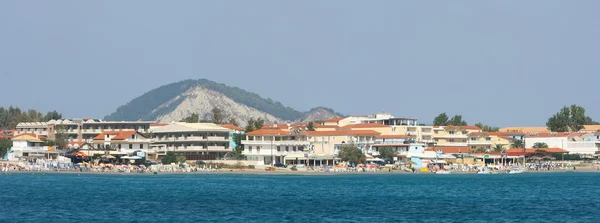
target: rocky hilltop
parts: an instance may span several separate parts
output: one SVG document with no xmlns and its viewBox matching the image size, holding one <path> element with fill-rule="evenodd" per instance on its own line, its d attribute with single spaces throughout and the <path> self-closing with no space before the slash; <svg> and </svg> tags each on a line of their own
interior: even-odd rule
<svg viewBox="0 0 600 223">
<path fill-rule="evenodd" d="M 329 108 L 319 107 L 314 108 L 307 112 L 301 112 L 270 99 L 265 99 L 258 95 L 236 87 L 232 87 L 204 79 L 198 80 L 187 80 L 162 86 L 146 93 L 121 106 L 113 113 L 103 119 L 113 121 L 132 120 L 141 120 L 165 122 L 178 121 L 194 113 L 199 114 L 201 118 L 209 119 L 212 108 L 218 108 L 222 110 L 227 119 L 232 118 L 236 119 L 240 125 L 244 126 L 250 118 L 259 118 L 264 119 L 266 123 L 283 123 L 291 121 L 308 121 L 323 120 L 342 115 Z"/>
</svg>

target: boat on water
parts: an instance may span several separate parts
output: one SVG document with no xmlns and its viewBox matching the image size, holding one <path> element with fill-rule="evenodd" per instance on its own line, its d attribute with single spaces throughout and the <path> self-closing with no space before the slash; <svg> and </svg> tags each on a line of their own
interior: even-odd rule
<svg viewBox="0 0 600 223">
<path fill-rule="evenodd" d="M 492 172 L 491 171 L 486 169 L 487 170 L 481 170 L 476 173 L 478 174 L 492 174 Z"/>
<path fill-rule="evenodd" d="M 507 173 L 510 174 L 517 174 L 525 172 L 524 170 L 520 169 L 515 169 L 511 170 Z"/>
<path fill-rule="evenodd" d="M 439 170 L 434 173 L 436 174 L 449 174 L 452 172 L 445 170 Z"/>
</svg>

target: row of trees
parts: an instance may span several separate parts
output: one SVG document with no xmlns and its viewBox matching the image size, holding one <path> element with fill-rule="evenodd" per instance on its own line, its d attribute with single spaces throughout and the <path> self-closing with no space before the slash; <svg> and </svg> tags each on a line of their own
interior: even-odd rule
<svg viewBox="0 0 600 223">
<path fill-rule="evenodd" d="M 440 126 L 447 126 L 451 125 L 456 126 L 464 126 L 468 125 L 466 121 L 462 119 L 462 115 L 455 115 L 451 118 L 444 112 L 435 117 L 433 121 L 433 125 Z"/>
<path fill-rule="evenodd" d="M 62 114 L 56 111 L 52 111 L 48 112 L 44 115 L 36 110 L 31 109 L 26 111 L 22 111 L 21 109 L 10 106 L 7 110 L 6 108 L 0 106 L 0 128 L 5 129 L 14 129 L 18 123 L 23 122 L 43 122 L 48 121 L 54 119 L 62 119 Z"/>
<path fill-rule="evenodd" d="M 0 139 L 0 160 L 5 155 L 12 146 L 12 141 L 9 139 Z"/>
<path fill-rule="evenodd" d="M 595 125 L 600 123 L 593 121 L 591 117 L 585 115 L 585 108 L 574 104 L 569 107 L 565 106 L 557 113 L 552 116 L 548 120 L 546 124 L 549 130 L 553 132 L 579 131 L 584 128 L 584 125 Z"/>
</svg>

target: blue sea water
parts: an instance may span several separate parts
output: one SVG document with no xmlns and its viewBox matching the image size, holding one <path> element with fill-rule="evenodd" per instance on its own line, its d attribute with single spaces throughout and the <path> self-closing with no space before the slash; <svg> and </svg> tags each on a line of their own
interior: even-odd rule
<svg viewBox="0 0 600 223">
<path fill-rule="evenodd" d="M 437 175 L 421 174 L 373 175 L 244 175 L 224 174 L 174 175 L 161 174 L 157 175 L 49 174 L 14 173 L 0 176 L 0 222 L 263 222 L 600 222 L 600 173 L 529 173 L 509 175 Z"/>
</svg>

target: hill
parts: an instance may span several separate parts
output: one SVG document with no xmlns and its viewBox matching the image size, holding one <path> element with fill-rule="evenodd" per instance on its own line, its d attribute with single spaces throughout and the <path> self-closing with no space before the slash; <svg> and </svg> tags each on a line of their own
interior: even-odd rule
<svg viewBox="0 0 600 223">
<path fill-rule="evenodd" d="M 117 108 L 115 112 L 104 117 L 105 120 L 117 121 L 126 120 L 155 120 L 163 122 L 178 121 L 194 113 L 200 114 L 201 117 L 208 117 L 212 108 L 220 108 L 228 118 L 234 118 L 244 125 L 249 118 L 261 118 L 268 122 L 305 121 L 321 120 L 342 115 L 329 108 L 318 107 L 306 112 L 301 112 L 270 99 L 266 99 L 254 93 L 238 88 L 204 79 L 198 80 L 186 80 L 161 86 L 146 93 Z"/>
</svg>

